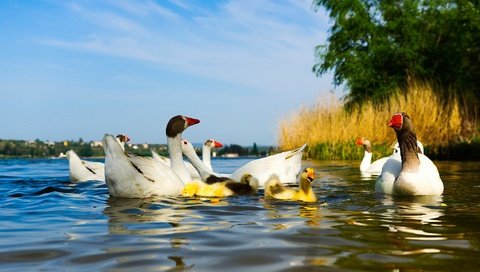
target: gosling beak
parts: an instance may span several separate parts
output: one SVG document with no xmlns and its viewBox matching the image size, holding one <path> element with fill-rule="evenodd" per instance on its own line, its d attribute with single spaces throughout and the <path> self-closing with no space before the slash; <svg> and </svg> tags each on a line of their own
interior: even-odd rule
<svg viewBox="0 0 480 272">
<path fill-rule="evenodd" d="M 315 178 L 315 173 L 312 169 L 312 171 L 308 171 L 307 176 L 307 180 L 308 178 L 309 182 L 313 182 L 313 181 Z"/>
</svg>

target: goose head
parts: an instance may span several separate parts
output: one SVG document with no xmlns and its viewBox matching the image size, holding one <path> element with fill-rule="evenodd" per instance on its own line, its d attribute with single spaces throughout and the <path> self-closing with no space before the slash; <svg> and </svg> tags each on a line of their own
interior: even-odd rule
<svg viewBox="0 0 480 272">
<path fill-rule="evenodd" d="M 392 128 L 397 132 L 409 131 L 413 131 L 414 130 L 412 120 L 411 122 L 410 118 L 407 113 L 403 112 L 397 112 L 399 113 L 395 113 L 387 123 L 387 127 L 388 126 Z"/>
<path fill-rule="evenodd" d="M 119 144 L 124 151 L 125 149 L 125 143 L 126 143 L 131 140 L 126 134 L 118 134 L 116 137 L 116 139 Z"/>
<path fill-rule="evenodd" d="M 131 140 L 128 136 L 129 135 L 123 134 L 118 134 L 116 137 L 117 141 L 120 143 L 125 143 Z"/>
<path fill-rule="evenodd" d="M 175 138 L 178 134 L 182 133 L 184 130 L 190 126 L 197 124 L 201 121 L 200 120 L 193 118 L 181 115 L 177 115 L 177 116 L 172 117 L 169 121 L 166 127 L 166 135 L 171 138 Z"/>
<path fill-rule="evenodd" d="M 191 158 L 195 156 L 197 156 L 197 154 L 194 147 L 193 146 L 188 140 L 182 139 L 181 142 L 182 143 L 181 148 L 183 153 L 187 158 Z"/>
<path fill-rule="evenodd" d="M 367 138 L 362 137 L 358 137 L 356 140 L 356 144 L 359 145 L 363 145 L 363 146 L 365 150 L 366 151 L 370 153 L 372 152 L 372 148 L 371 143 Z"/>
<path fill-rule="evenodd" d="M 204 142 L 204 146 L 206 146 L 212 148 L 218 148 L 223 147 L 223 144 L 213 139 L 209 139 Z"/>
</svg>

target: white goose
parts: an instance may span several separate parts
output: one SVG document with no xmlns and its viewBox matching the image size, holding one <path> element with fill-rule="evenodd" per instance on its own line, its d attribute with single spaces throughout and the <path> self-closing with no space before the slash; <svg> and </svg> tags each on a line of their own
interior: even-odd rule
<svg viewBox="0 0 480 272">
<path fill-rule="evenodd" d="M 143 198 L 162 195 L 178 195 L 182 191 L 184 184 L 192 180 L 186 169 L 183 161 L 181 147 L 181 133 L 189 126 L 199 123 L 199 120 L 180 115 L 171 118 L 166 127 L 167 142 L 169 150 L 171 164 L 171 168 L 164 165 L 151 158 L 145 157 L 141 157 L 125 153 L 116 142 L 113 136 L 106 134 L 103 140 L 103 144 L 105 152 L 105 176 L 109 191 L 112 196 L 128 198 Z"/>
<path fill-rule="evenodd" d="M 431 160 L 422 153 L 418 153 L 419 149 L 412 122 L 406 113 L 395 113 L 387 124 L 392 127 L 396 133 L 399 146 L 400 152 L 393 155 L 387 161 L 384 166 L 381 174 L 378 178 L 375 185 L 375 191 L 381 193 L 405 196 L 424 195 L 442 195 L 444 187 L 437 168 Z"/>
<path fill-rule="evenodd" d="M 192 152 L 188 149 L 194 149 L 188 145 L 182 144 L 182 151 L 195 167 L 194 160 L 200 167 L 196 167 L 200 174 L 201 179 L 209 183 L 207 179 L 210 175 L 218 177 L 226 177 L 239 182 L 245 174 L 249 174 L 258 180 L 259 186 L 263 187 L 266 182 L 272 175 L 276 175 L 283 183 L 296 183 L 297 177 L 301 169 L 301 162 L 304 148 L 306 147 L 306 143 L 301 147 L 294 150 L 288 151 L 251 161 L 239 168 L 231 174 L 221 174 L 211 171 L 198 157 L 195 152 Z"/>
<path fill-rule="evenodd" d="M 105 181 L 104 163 L 98 162 L 89 161 L 80 159 L 74 150 L 70 150 L 66 152 L 66 156 L 69 162 L 69 174 L 71 182 L 81 182 L 91 180 L 96 180 Z M 124 148 L 124 144 L 130 140 L 129 136 L 122 134 L 116 136 L 117 143 L 118 142 L 123 150 Z"/>
<path fill-rule="evenodd" d="M 241 177 L 245 174 L 250 174 L 259 180 L 259 185 L 263 186 L 270 177 L 270 176 L 275 175 L 284 183 L 297 183 L 297 177 L 302 168 L 302 161 L 303 151 L 306 147 L 306 143 L 302 146 L 293 150 L 283 152 L 262 158 L 251 161 L 234 171 L 229 177 L 235 180 L 241 180 Z"/>
<path fill-rule="evenodd" d="M 372 147 L 371 142 L 367 139 L 363 137 L 359 138 L 357 138 L 356 143 L 358 145 L 363 145 L 364 151 L 364 156 L 360 164 L 360 172 L 362 173 L 374 175 L 379 175 L 381 172 L 383 166 L 388 159 L 388 157 L 383 157 L 373 162 L 374 163 L 371 162 L 372 158 Z"/>
</svg>

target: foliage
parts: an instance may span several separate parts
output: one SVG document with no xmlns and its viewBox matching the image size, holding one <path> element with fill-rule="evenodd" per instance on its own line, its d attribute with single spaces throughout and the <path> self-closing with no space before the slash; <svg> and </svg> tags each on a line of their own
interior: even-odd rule
<svg viewBox="0 0 480 272">
<path fill-rule="evenodd" d="M 232 145 L 227 145 L 222 148 L 218 153 L 220 155 L 231 153 L 233 154 L 237 154 L 240 156 L 245 156 L 249 155 L 250 152 L 249 152 L 248 148 L 245 148 L 237 144 L 230 144 Z"/>
<path fill-rule="evenodd" d="M 0 157 L 58 157 L 61 153 L 65 154 L 68 150 L 72 149 L 81 157 L 99 157 L 104 156 L 103 147 L 96 145 L 92 142 L 85 142 L 81 139 L 78 141 L 46 142 L 38 140 L 33 141 L 13 140 L 4 140 L 0 139 Z M 150 148 L 159 149 L 161 154 L 165 154 L 166 149 L 165 145 L 151 144 L 146 147 L 142 145 L 126 145 L 126 151 L 139 155 L 146 156 L 151 156 Z"/>
<path fill-rule="evenodd" d="M 388 100 L 398 92 L 405 94 L 410 83 L 415 80 L 427 81 L 436 86 L 434 90 L 444 103 L 454 98 L 472 112 L 480 99 L 480 32 L 480 2 L 472 0 L 433 0 L 378 1 L 360 0 L 345 1 L 329 0 L 314 0 L 313 5 L 316 9 L 321 6 L 325 7 L 333 23 L 328 40 L 328 44 L 320 45 L 316 48 L 317 63 L 312 70 L 319 75 L 334 69 L 334 84 L 345 84 L 349 92 L 345 97 L 347 109 L 352 105 L 370 102 L 377 104 Z M 462 114 L 468 114 L 465 110 Z"/>
<path fill-rule="evenodd" d="M 425 83 L 418 83 L 408 86 L 406 95 L 396 95 L 383 105 L 377 105 L 371 102 L 365 102 L 363 106 L 358 106 L 349 111 L 344 110 L 344 104 L 332 95 L 329 99 L 322 100 L 313 106 L 304 107 L 280 123 L 279 146 L 285 151 L 299 146 L 304 143 L 308 143 L 307 155 L 317 159 L 359 159 L 363 153 L 361 147 L 353 145 L 356 137 L 365 137 L 371 140 L 375 154 L 386 155 L 392 152 L 390 147 L 396 140 L 395 134 L 391 128 L 387 127 L 386 123 L 393 113 L 403 111 L 409 114 L 415 126 L 418 139 L 426 146 L 429 152 L 435 153 L 454 143 L 464 143 L 474 138 L 476 132 L 474 123 L 469 119 L 461 115 L 459 103 L 453 99 L 447 106 L 436 96 L 431 86 Z"/>
</svg>

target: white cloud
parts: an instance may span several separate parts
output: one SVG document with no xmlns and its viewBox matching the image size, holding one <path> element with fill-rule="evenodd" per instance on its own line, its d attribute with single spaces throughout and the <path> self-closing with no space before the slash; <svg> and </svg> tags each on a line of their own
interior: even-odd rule
<svg viewBox="0 0 480 272">
<path fill-rule="evenodd" d="M 308 88 L 308 84 L 315 80 L 314 75 L 310 73 L 313 62 L 313 48 L 325 39 L 326 20 L 311 10 L 309 1 L 286 1 L 223 1 L 217 8 L 212 9 L 207 13 L 199 12 L 192 18 L 178 14 L 151 1 L 111 1 L 112 8 L 107 11 L 90 6 L 76 7 L 75 10 L 88 21 L 107 31 L 92 29 L 91 36 L 72 40 L 65 40 L 55 37 L 44 42 L 55 46 L 93 52 L 108 55 L 155 63 L 165 68 L 172 69 L 178 72 L 230 82 L 269 92 L 290 91 L 294 88 Z M 184 3 L 176 1 L 177 6 L 188 7 Z M 127 15 L 117 10 L 128 11 Z"/>
</svg>

